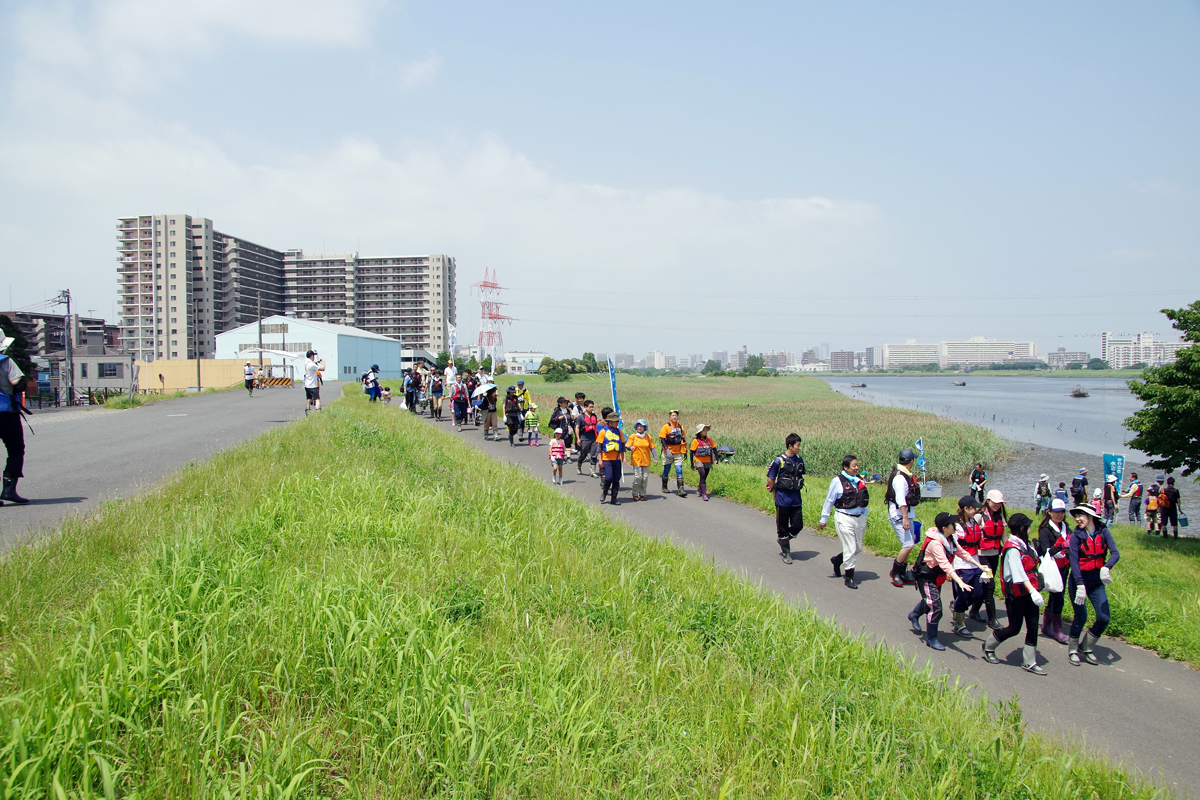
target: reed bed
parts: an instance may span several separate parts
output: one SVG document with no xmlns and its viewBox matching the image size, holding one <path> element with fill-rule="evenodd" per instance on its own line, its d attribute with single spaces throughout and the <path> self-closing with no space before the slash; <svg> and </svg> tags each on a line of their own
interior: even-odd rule
<svg viewBox="0 0 1200 800">
<path fill-rule="evenodd" d="M 73 522 L 37 546 L 12 552 L 0 565 L 0 682 L 0 781 L 5 797 L 655 797 L 1142 798 L 1162 795 L 1116 767 L 1026 733 L 1015 705 L 991 707 L 940 677 L 908 668 L 892 650 L 849 637 L 814 613 L 787 605 L 671 546 L 644 537 L 513 467 L 501 466 L 446 434 L 353 393 L 327 410 L 183 472 L 158 493 L 109 505 L 95 518 Z"/>
</svg>

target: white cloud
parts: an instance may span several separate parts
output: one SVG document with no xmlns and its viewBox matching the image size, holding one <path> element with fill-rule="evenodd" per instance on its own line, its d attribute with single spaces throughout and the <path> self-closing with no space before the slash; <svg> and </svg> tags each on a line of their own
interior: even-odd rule
<svg viewBox="0 0 1200 800">
<path fill-rule="evenodd" d="M 404 65 L 400 72 L 400 83 L 403 88 L 410 89 L 418 88 L 432 82 L 437 75 L 442 64 L 442 58 L 432 52 L 423 57 Z"/>
</svg>

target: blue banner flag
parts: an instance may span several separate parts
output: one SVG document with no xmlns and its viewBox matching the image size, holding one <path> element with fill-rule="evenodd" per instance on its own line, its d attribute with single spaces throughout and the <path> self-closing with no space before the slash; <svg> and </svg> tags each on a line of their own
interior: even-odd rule
<svg viewBox="0 0 1200 800">
<path fill-rule="evenodd" d="M 1125 461 L 1125 455 L 1109 454 L 1103 454 L 1103 462 L 1106 482 L 1108 476 L 1115 476 L 1116 480 L 1116 484 L 1118 488 L 1122 485 Z"/>
<path fill-rule="evenodd" d="M 923 452 L 923 438 L 918 438 L 915 443 L 915 447 L 919 452 Z"/>
<path fill-rule="evenodd" d="M 614 363 L 611 357 L 608 360 L 608 366 L 610 378 L 610 383 L 613 411 L 620 416 L 620 410 L 617 397 L 616 378 L 616 372 Z M 618 422 L 619 429 L 623 430 L 623 419 Z"/>
</svg>

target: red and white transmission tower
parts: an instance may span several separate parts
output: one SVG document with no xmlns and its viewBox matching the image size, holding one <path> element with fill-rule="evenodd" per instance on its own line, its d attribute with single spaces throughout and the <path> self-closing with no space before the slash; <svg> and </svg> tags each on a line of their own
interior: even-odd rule
<svg viewBox="0 0 1200 800">
<path fill-rule="evenodd" d="M 503 288 L 496 282 L 496 273 L 494 269 L 489 273 L 485 267 L 485 275 L 483 280 L 472 285 L 472 289 L 477 291 L 481 298 L 481 320 L 478 341 L 480 348 L 486 352 L 490 351 L 493 373 L 499 365 L 496 356 L 497 348 L 503 346 L 503 337 L 498 325 L 513 321 L 512 317 L 500 313 L 499 309 L 502 304 L 498 301 L 499 293 Z"/>
</svg>

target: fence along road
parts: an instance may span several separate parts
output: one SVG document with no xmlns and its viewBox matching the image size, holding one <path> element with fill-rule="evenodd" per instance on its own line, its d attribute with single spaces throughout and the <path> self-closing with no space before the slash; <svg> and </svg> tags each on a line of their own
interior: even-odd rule
<svg viewBox="0 0 1200 800">
<path fill-rule="evenodd" d="M 0 552 L 5 552 L 29 535 L 55 527 L 66 515 L 91 511 L 104 501 L 135 494 L 161 482 L 191 461 L 199 461 L 275 427 L 303 417 L 305 403 L 303 389 L 297 387 L 257 390 L 252 398 L 240 390 L 156 401 L 134 409 L 74 408 L 35 413 L 30 420 L 34 433 L 25 428 L 26 460 L 19 491 L 32 502 L 25 506 L 6 505 L 0 509 Z M 341 396 L 341 382 L 326 383 L 321 394 L 330 401 Z"/>
</svg>

